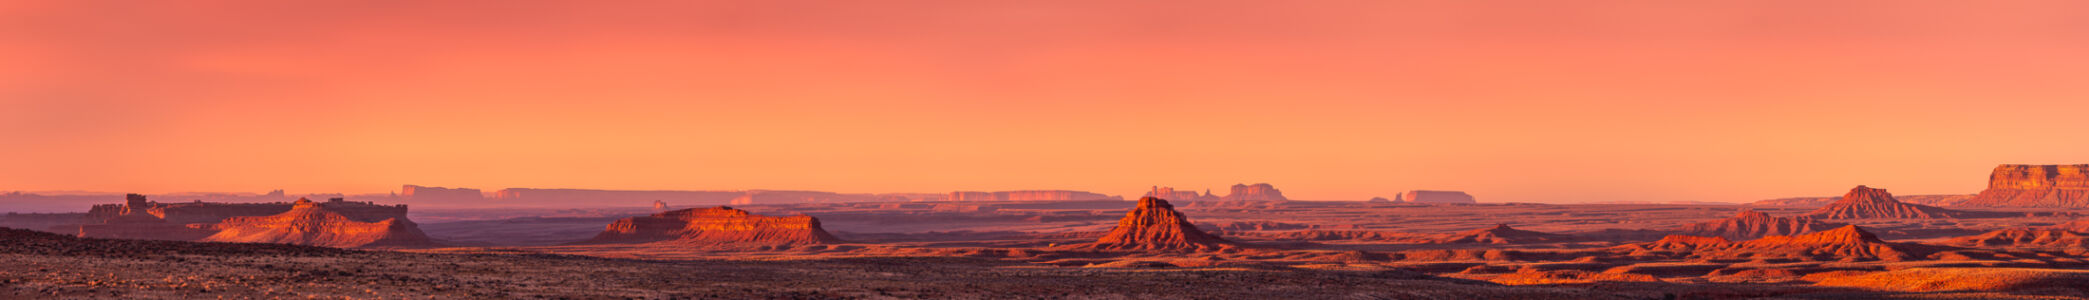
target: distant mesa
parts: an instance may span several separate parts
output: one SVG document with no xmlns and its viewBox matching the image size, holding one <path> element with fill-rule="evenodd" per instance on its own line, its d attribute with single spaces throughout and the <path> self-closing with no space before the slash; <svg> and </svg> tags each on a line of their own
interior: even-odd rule
<svg viewBox="0 0 2089 300">
<path fill-rule="evenodd" d="M 403 185 L 399 196 L 407 200 L 422 201 L 475 201 L 485 199 L 484 195 L 479 189 L 463 188 L 432 187 L 413 185 Z"/>
<path fill-rule="evenodd" d="M 1416 203 L 1477 203 L 1474 197 L 1462 191 L 1441 191 L 1419 190 L 1411 190 L 1399 196 L 1409 202 Z"/>
<path fill-rule="evenodd" d="M 1811 217 L 1774 217 L 1762 212 L 1744 209 L 1732 217 L 1724 219 L 1686 225 L 1679 229 L 1681 235 L 1720 237 L 1735 240 L 1747 240 L 1776 235 L 1796 235 L 1822 231 L 1846 225 L 1819 221 Z"/>
<path fill-rule="evenodd" d="M 347 248 L 387 247 L 423 247 L 436 245 L 415 224 L 402 218 L 386 218 L 372 221 L 358 220 L 334 211 L 302 197 L 294 203 L 289 211 L 277 215 L 231 217 L 209 227 L 219 231 L 201 240 L 211 242 L 270 243 Z"/>
<path fill-rule="evenodd" d="M 671 211 L 645 216 L 624 218 L 607 225 L 605 231 L 590 239 L 577 244 L 608 244 L 665 242 L 697 246 L 794 246 L 841 243 L 842 241 L 824 230 L 817 218 L 805 215 L 778 217 L 751 214 L 747 211 L 725 206 L 708 208 L 695 208 Z"/>
<path fill-rule="evenodd" d="M 665 202 L 659 200 L 655 200 L 652 205 L 653 209 L 657 211 L 666 211 L 668 207 Z"/>
<path fill-rule="evenodd" d="M 1142 197 L 1133 209 L 1127 213 L 1113 229 L 1094 243 L 1080 246 L 1075 248 L 1099 250 L 1142 251 L 1199 251 L 1218 250 L 1235 247 L 1234 243 L 1199 230 L 1165 200 L 1152 197 Z"/>
<path fill-rule="evenodd" d="M 987 201 L 1080 201 L 1103 200 L 1122 200 L 1122 196 L 1114 196 L 1082 191 L 1056 190 L 1021 190 L 1017 191 L 998 191 L 994 192 L 962 191 L 951 192 L 947 197 L 947 201 L 962 202 Z"/>
<path fill-rule="evenodd" d="M 1916 219 L 1968 217 L 1975 214 L 1930 206 L 1904 203 L 1897 200 L 1886 189 L 1878 189 L 1860 185 L 1845 194 L 1842 199 L 1804 215 L 1808 217 L 1827 219 Z"/>
<path fill-rule="evenodd" d="M 1220 200 L 1222 197 L 1212 195 L 1210 190 L 1206 190 L 1202 195 L 1194 191 L 1178 191 L 1171 187 L 1153 186 L 1151 190 L 1142 196 L 1144 198 L 1174 199 L 1179 202 L 1214 201 Z"/>
<path fill-rule="evenodd" d="M 2089 208 L 2089 164 L 2063 165 L 2005 165 L 1997 166 L 1991 173 L 1988 188 L 1961 205 L 1971 207 L 2039 207 L 2062 208 Z"/>
<path fill-rule="evenodd" d="M 1225 201 L 1288 201 L 1289 199 L 1284 196 L 1280 190 L 1276 189 L 1273 185 L 1266 183 L 1258 183 L 1253 185 L 1241 184 L 1237 184 L 1232 186 L 1229 194 L 1221 199 Z"/>
<path fill-rule="evenodd" d="M 1290 201 L 1280 190 L 1267 183 L 1258 183 L 1256 184 L 1237 184 L 1230 187 L 1229 194 L 1224 196 L 1215 196 L 1209 189 L 1200 194 L 1194 191 L 1178 191 L 1173 187 L 1153 186 L 1151 191 L 1142 196 L 1165 199 L 1182 202 L 1223 201 Z"/>
<path fill-rule="evenodd" d="M 1382 197 L 1374 197 L 1364 202 L 1368 203 L 1381 204 L 1386 204 L 1395 203 L 1395 202 L 1386 198 Z"/>
</svg>

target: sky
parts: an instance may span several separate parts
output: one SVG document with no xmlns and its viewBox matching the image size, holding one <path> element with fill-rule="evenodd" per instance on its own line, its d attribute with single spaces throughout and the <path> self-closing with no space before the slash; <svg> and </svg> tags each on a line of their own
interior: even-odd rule
<svg viewBox="0 0 2089 300">
<path fill-rule="evenodd" d="M 0 190 L 79 190 L 123 192 L 261 191 L 383 193 L 405 184 L 480 188 L 785 189 L 849 192 L 945 192 L 955 190 L 1072 189 L 1135 197 L 1153 185 L 1223 192 L 1234 183 L 1271 183 L 1296 200 L 1359 200 L 1417 189 L 1468 191 L 1484 202 L 1727 201 L 1837 195 L 1860 183 L 1904 194 L 1976 193 L 1994 165 L 2088 163 L 2089 121 L 2089 2 L 2071 1 L 987 1 L 171 1 L 0 1 Z"/>
</svg>

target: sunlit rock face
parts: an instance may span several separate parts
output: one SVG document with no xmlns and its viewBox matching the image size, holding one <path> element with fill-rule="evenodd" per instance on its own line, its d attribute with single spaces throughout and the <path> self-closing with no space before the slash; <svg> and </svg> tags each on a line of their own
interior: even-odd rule
<svg viewBox="0 0 2089 300">
<path fill-rule="evenodd" d="M 1084 247 L 1099 250 L 1164 251 L 1186 251 L 1215 250 L 1230 247 L 1232 242 L 1204 232 L 1196 228 L 1184 215 L 1177 211 L 1165 200 L 1146 196 L 1109 232 L 1094 243 Z"/>
<path fill-rule="evenodd" d="M 370 247 L 417 247 L 433 245 L 432 241 L 412 222 L 401 218 L 387 218 L 372 222 L 360 221 L 332 210 L 306 199 L 299 199 L 288 212 L 269 216 L 233 217 L 215 224 L 191 226 L 209 228 L 218 232 L 200 240 L 215 242 L 273 243 L 347 248 Z"/>
<path fill-rule="evenodd" d="M 1911 219 L 1943 218 L 1970 215 L 1963 212 L 1929 206 L 1904 203 L 1897 200 L 1886 189 L 1878 189 L 1860 185 L 1854 188 L 1840 200 L 1804 215 L 1808 217 L 1827 219 L 1861 219 L 1878 218 Z"/>
<path fill-rule="evenodd" d="M 696 208 L 670 211 L 648 216 L 624 218 L 609 224 L 603 232 L 583 244 L 674 242 L 695 245 L 805 245 L 837 243 L 842 242 L 821 228 L 818 218 L 801 215 L 797 216 L 775 217 L 752 214 L 747 211 L 724 206 L 708 208 Z"/>
<path fill-rule="evenodd" d="M 1258 183 L 1253 185 L 1241 184 L 1233 185 L 1229 194 L 1221 199 L 1223 200 L 1234 201 L 1285 201 L 1290 200 L 1284 196 L 1280 190 L 1267 183 Z"/>
<path fill-rule="evenodd" d="M 2089 165 L 2079 164 L 2075 165 L 2001 165 L 1995 168 L 1991 174 L 1988 188 L 1977 195 L 1971 200 L 1961 203 L 1960 206 L 1977 207 L 2051 207 L 2082 208 L 2089 207 Z"/>
<path fill-rule="evenodd" d="M 1442 191 L 1415 190 L 1404 193 L 1401 197 L 1406 201 L 1416 203 L 1477 203 L 1474 197 L 1462 191 Z"/>
</svg>

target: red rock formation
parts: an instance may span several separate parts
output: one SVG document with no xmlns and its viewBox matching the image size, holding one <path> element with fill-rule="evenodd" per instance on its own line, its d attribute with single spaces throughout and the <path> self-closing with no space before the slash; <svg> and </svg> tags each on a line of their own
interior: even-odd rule
<svg viewBox="0 0 2089 300">
<path fill-rule="evenodd" d="M 1272 185 L 1267 183 L 1258 183 L 1253 185 L 1239 184 L 1233 185 L 1229 194 L 1221 199 L 1227 201 L 1289 201 L 1281 192 Z"/>
<path fill-rule="evenodd" d="M 1809 217 L 1774 217 L 1764 213 L 1751 210 L 1744 210 L 1729 218 L 1686 225 L 1680 229 L 1678 233 L 1694 236 L 1712 236 L 1738 240 L 1745 240 L 1774 235 L 1795 235 L 1820 231 L 1839 227 L 1845 225 L 1822 222 Z"/>
<path fill-rule="evenodd" d="M 358 221 L 330 210 L 307 199 L 298 199 L 288 212 L 271 216 L 251 217 L 233 217 L 208 227 L 218 231 L 201 241 L 257 243 L 275 243 L 345 248 L 368 247 L 413 247 L 430 246 L 434 243 L 410 221 L 400 218 L 388 218 L 373 222 Z"/>
<path fill-rule="evenodd" d="M 589 240 L 580 243 L 587 244 L 669 242 L 705 246 L 746 245 L 751 246 L 783 246 L 840 243 L 841 241 L 824 230 L 817 218 L 802 215 L 782 217 L 756 215 L 743 210 L 720 206 L 712 208 L 693 208 L 659 213 L 648 216 L 624 218 L 609 224 L 604 232 Z"/>
<path fill-rule="evenodd" d="M 1548 242 L 1557 242 L 1571 240 L 1573 236 L 1515 229 L 1505 224 L 1498 224 L 1492 227 L 1458 233 L 1440 238 L 1436 243 L 1449 244 L 1471 243 L 1502 244 Z"/>
<path fill-rule="evenodd" d="M 2089 207 L 2089 163 L 2076 165 L 1999 165 L 1991 174 L 1988 188 L 1961 205 L 1972 207 L 2055 207 L 2078 208 Z"/>
<path fill-rule="evenodd" d="M 1871 188 L 1860 185 L 1849 192 L 1840 200 L 1804 215 L 1808 217 L 1831 219 L 1856 219 L 1879 218 L 1914 219 L 1959 217 L 1969 215 L 1963 212 L 1929 206 L 1903 203 L 1895 199 L 1887 190 Z"/>
<path fill-rule="evenodd" d="M 1390 204 L 1395 203 L 1390 200 L 1383 197 L 1374 197 L 1364 202 L 1374 204 Z"/>
<path fill-rule="evenodd" d="M 655 200 L 652 205 L 656 211 L 663 211 L 667 210 L 667 206 L 664 202 L 659 200 Z"/>
<path fill-rule="evenodd" d="M 1439 191 L 1413 190 L 1403 194 L 1405 200 L 1409 202 L 1418 203 L 1477 203 L 1474 197 L 1464 192 L 1458 191 Z"/>
<path fill-rule="evenodd" d="M 2018 228 L 1999 230 L 1972 236 L 1957 237 L 1945 241 L 1940 244 L 1964 247 L 2008 247 L 2031 248 L 2060 249 L 2083 249 L 2089 246 L 2089 238 L 2078 232 L 2056 229 L 2034 229 Z"/>
<path fill-rule="evenodd" d="M 1139 200 L 1138 204 L 1122 218 L 1116 227 L 1092 244 L 1082 246 L 1081 248 L 1101 250 L 1130 250 L 1141 251 L 1148 250 L 1191 251 L 1216 250 L 1233 246 L 1232 242 L 1203 232 L 1190 223 L 1185 216 L 1175 210 L 1166 200 L 1150 197 L 1146 197 Z"/>
</svg>

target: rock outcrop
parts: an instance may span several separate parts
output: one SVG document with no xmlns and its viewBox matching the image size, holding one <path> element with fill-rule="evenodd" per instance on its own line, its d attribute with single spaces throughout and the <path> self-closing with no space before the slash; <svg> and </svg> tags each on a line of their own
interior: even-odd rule
<svg viewBox="0 0 2089 300">
<path fill-rule="evenodd" d="M 1383 197 L 1374 197 L 1364 202 L 1375 204 L 1391 204 L 1396 202 Z"/>
<path fill-rule="evenodd" d="M 1233 185 L 1229 194 L 1221 199 L 1228 201 L 1288 201 L 1289 199 L 1284 196 L 1281 191 L 1273 187 L 1273 185 L 1266 183 L 1258 183 L 1253 185 L 1241 184 Z"/>
<path fill-rule="evenodd" d="M 1918 219 L 1964 217 L 1971 215 L 1964 212 L 1929 206 L 1903 203 L 1894 198 L 1887 190 L 1872 188 L 1860 185 L 1848 192 L 1842 199 L 1804 215 L 1808 217 L 1827 219 L 1866 219 L 1873 218 Z"/>
<path fill-rule="evenodd" d="M 2075 165 L 2000 165 L 1991 172 L 1988 188 L 1961 205 L 1970 207 L 2047 207 L 2080 208 L 2089 207 L 2089 163 Z"/>
<path fill-rule="evenodd" d="M 1125 215 L 1113 229 L 1094 243 L 1080 246 L 1076 248 L 1100 250 L 1145 251 L 1196 251 L 1217 250 L 1234 246 L 1232 242 L 1203 232 L 1190 223 L 1185 216 L 1177 211 L 1165 199 L 1146 197 L 1140 199 L 1137 205 Z"/>
<path fill-rule="evenodd" d="M 1734 240 L 1747 240 L 1776 235 L 1796 235 L 1826 230 L 1843 226 L 1844 224 L 1822 222 L 1810 217 L 1774 217 L 1764 213 L 1751 210 L 1743 210 L 1732 217 L 1724 219 L 1686 225 L 1678 230 L 1681 235 L 1719 237 Z"/>
<path fill-rule="evenodd" d="M 1406 201 L 1414 203 L 1477 203 L 1474 197 L 1462 191 L 1442 191 L 1414 190 L 1403 193 L 1403 197 Z"/>
<path fill-rule="evenodd" d="M 233 217 L 209 226 L 215 233 L 201 240 L 213 242 L 270 243 L 346 248 L 379 247 L 423 247 L 435 245 L 415 224 L 402 218 L 389 218 L 373 221 L 361 221 L 330 210 L 307 199 L 298 199 L 288 212 L 269 216 L 247 217 Z"/>
<path fill-rule="evenodd" d="M 578 244 L 605 244 L 666 242 L 696 246 L 794 246 L 838 243 L 843 242 L 822 228 L 818 219 L 806 215 L 776 217 L 752 214 L 747 211 L 724 206 L 709 208 L 695 208 L 671 211 L 645 216 L 619 219 L 606 226 L 606 230 L 591 239 Z"/>
</svg>

